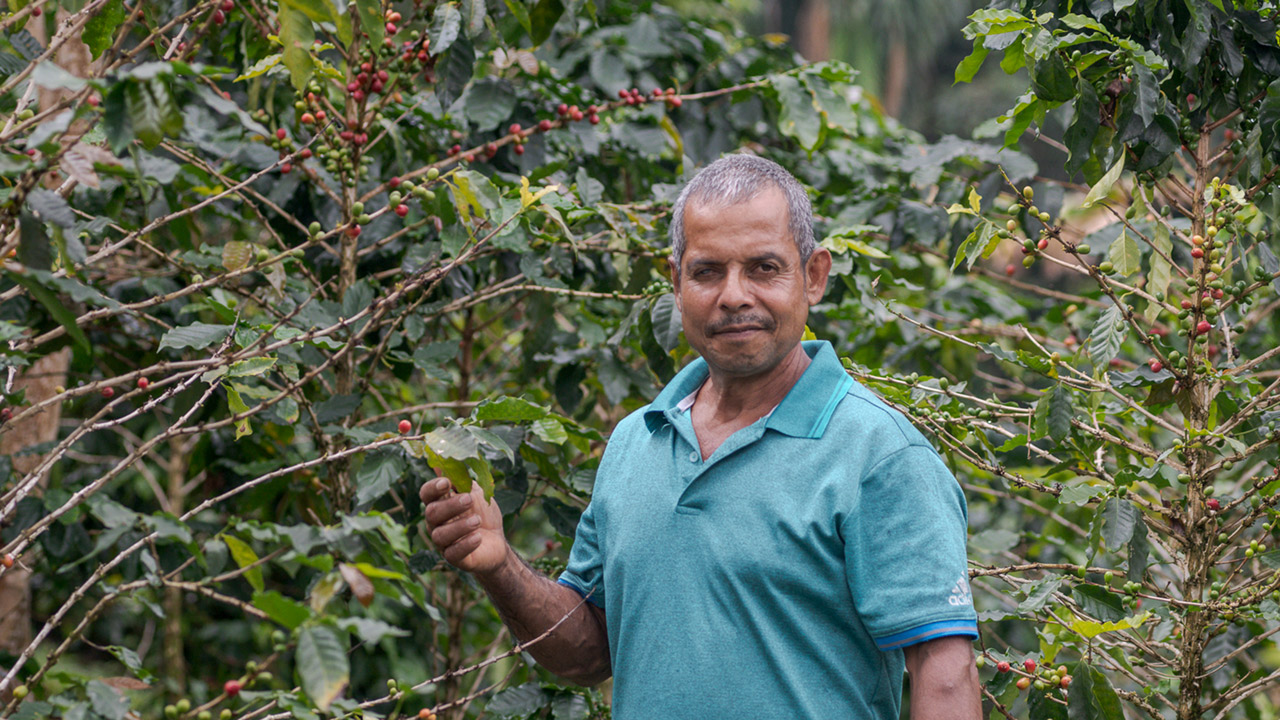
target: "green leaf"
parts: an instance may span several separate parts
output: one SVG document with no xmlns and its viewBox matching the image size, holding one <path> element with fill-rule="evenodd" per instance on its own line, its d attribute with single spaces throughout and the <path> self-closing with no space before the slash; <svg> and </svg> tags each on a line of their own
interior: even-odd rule
<svg viewBox="0 0 1280 720">
<path fill-rule="evenodd" d="M 1141 581 L 1145 572 L 1149 560 L 1150 544 L 1148 537 L 1148 529 L 1144 518 L 1140 514 L 1136 521 L 1134 530 L 1129 541 L 1129 547 L 1127 567 L 1127 578 L 1131 581 Z"/>
<path fill-rule="evenodd" d="M 330 0 L 282 0 L 282 3 L 305 14 L 309 19 L 316 23 L 332 23 L 338 31 L 340 41 L 345 45 L 350 45 L 352 38 L 352 33 L 350 21 L 344 19 L 340 16 Z"/>
<path fill-rule="evenodd" d="M 96 60 L 110 47 L 114 40 L 114 34 L 124 22 L 126 15 L 122 0 L 110 0 L 88 19 L 80 38 L 90 49 L 92 58 Z"/>
<path fill-rule="evenodd" d="M 1047 692 L 1033 689 L 1028 692 L 1028 720 L 1069 720 L 1067 707 L 1056 701 L 1056 692 Z"/>
<path fill-rule="evenodd" d="M 22 274 L 6 272 L 5 276 L 28 291 L 32 297 L 38 301 L 66 331 L 75 343 L 86 353 L 92 354 L 92 349 L 86 335 L 76 322 L 77 318 L 76 314 L 58 299 L 54 293 L 39 283 L 29 274 Z"/>
<path fill-rule="evenodd" d="M 530 14 L 530 35 L 532 42 L 535 46 L 540 45 L 548 39 L 555 25 L 565 10 L 561 0 L 539 0 Z"/>
<path fill-rule="evenodd" d="M 235 362 L 228 367 L 226 374 L 228 378 L 241 377 L 258 376 L 263 374 L 275 366 L 277 358 L 269 356 L 261 356 Z"/>
<path fill-rule="evenodd" d="M 203 349 L 214 343 L 225 339 L 230 334 L 232 327 L 228 325 L 209 324 L 199 322 L 186 326 L 176 327 L 169 331 L 162 337 L 157 349 L 161 350 L 167 348 L 181 349 L 186 348 Z"/>
<path fill-rule="evenodd" d="M 144 81 L 130 81 L 125 86 L 125 101 L 128 119 L 132 123 L 134 135 L 141 141 L 146 149 L 153 149 L 167 136 L 176 136 L 181 132 L 183 125 L 183 117 L 171 95 L 167 79 L 160 76 L 156 76 Z"/>
<path fill-rule="evenodd" d="M 1117 160 L 1098 182 L 1091 187 L 1081 206 L 1082 209 L 1087 209 L 1108 197 L 1113 187 L 1120 177 L 1123 171 L 1125 162 L 1125 152 L 1119 152 Z"/>
<path fill-rule="evenodd" d="M 232 557 L 240 568 L 244 568 L 257 562 L 260 558 L 247 543 L 232 535 L 222 534 L 220 537 L 227 546 Z M 244 573 L 245 578 L 257 593 L 264 592 L 264 580 L 261 566 L 251 568 Z"/>
<path fill-rule="evenodd" d="M 547 694 L 538 682 L 530 682 L 519 686 L 506 689 L 498 693 L 486 704 L 485 711 L 502 716 L 513 717 L 526 717 L 546 705 L 549 699 Z"/>
<path fill-rule="evenodd" d="M 477 131 L 486 132 L 493 130 L 510 117 L 515 107 L 517 99 L 509 84 L 498 79 L 487 79 L 476 82 L 467 92 L 464 101 L 463 110 L 467 117 L 474 124 Z"/>
<path fill-rule="evenodd" d="M 967 83 L 973 81 L 972 80 L 981 67 L 990 50 L 980 43 L 976 43 L 973 52 L 962 61 L 956 68 L 953 85 L 963 82 Z"/>
<path fill-rule="evenodd" d="M 380 449 L 367 455 L 356 476 L 356 485 L 357 489 L 356 500 L 358 506 L 364 507 L 386 494 L 403 475 L 406 468 L 405 460 L 400 453 L 387 449 Z"/>
<path fill-rule="evenodd" d="M 795 139 L 804 150 L 811 152 L 820 144 L 822 129 L 822 121 L 812 96 L 793 75 L 779 75 L 771 76 L 771 83 L 776 93 L 780 106 L 778 126 L 783 133 Z"/>
<path fill-rule="evenodd" d="M 474 38 L 485 30 L 485 20 L 487 16 L 486 5 L 485 0 L 463 0 L 461 10 L 468 36 Z"/>
<path fill-rule="evenodd" d="M 1072 591 L 1072 597 L 1086 614 L 1104 621 L 1117 621 L 1126 616 L 1120 596 L 1104 588 L 1091 585 L 1077 585 Z"/>
<path fill-rule="evenodd" d="M 240 82 L 259 77 L 263 75 L 281 63 L 283 57 L 281 53 L 275 53 L 262 58 L 242 74 L 235 78 L 235 82 Z"/>
<path fill-rule="evenodd" d="M 670 353 L 673 349 L 679 345 L 682 328 L 682 319 L 673 294 L 668 293 L 661 296 L 655 300 L 650 310 L 650 314 L 653 327 L 653 335 L 664 352 Z"/>
<path fill-rule="evenodd" d="M 1157 225 L 1152 242 L 1153 250 L 1150 256 L 1150 269 L 1148 275 L 1147 291 L 1155 297 L 1160 298 L 1166 295 L 1172 276 L 1172 267 L 1165 257 L 1171 253 L 1173 247 L 1168 227 L 1161 223 Z M 1150 302 L 1144 312 L 1144 317 L 1148 323 L 1153 323 L 1158 317 L 1162 309 L 1159 303 Z"/>
<path fill-rule="evenodd" d="M 1111 359 L 1117 356 L 1128 329 L 1128 325 L 1124 322 L 1121 308 L 1117 305 L 1111 305 L 1102 314 L 1090 334 L 1088 341 L 1088 347 L 1090 355 L 1096 369 L 1101 370 L 1106 368 L 1109 364 Z"/>
<path fill-rule="evenodd" d="M 478 444 L 474 436 L 458 425 L 450 425 L 435 429 L 425 435 L 424 439 L 429 447 L 440 456 L 451 459 L 462 460 L 478 456 Z"/>
<path fill-rule="evenodd" d="M 1031 73 L 1032 87 L 1039 98 L 1047 102 L 1060 103 L 1072 100 L 1075 94 L 1075 89 L 1071 73 L 1066 66 L 1059 52 L 1051 51 L 1047 56 L 1035 63 Z"/>
<path fill-rule="evenodd" d="M 491 499 L 494 491 L 494 480 L 491 468 L 486 460 L 482 457 L 467 458 L 464 462 L 469 470 L 473 480 L 481 486 L 485 499 Z"/>
<path fill-rule="evenodd" d="M 60 194 L 44 188 L 34 188 L 28 196 L 27 201 L 28 207 L 34 211 L 43 222 L 50 223 L 64 229 L 72 229 L 76 223 L 76 217 L 69 204 Z"/>
<path fill-rule="evenodd" d="M 320 711 L 326 711 L 335 699 L 339 697 L 349 680 L 349 665 L 345 645 L 338 632 L 328 627 L 320 626 L 307 626 L 300 630 L 295 660 L 297 672 L 301 680 L 302 689 Z"/>
<path fill-rule="evenodd" d="M 353 616 L 339 619 L 336 624 L 342 629 L 354 633 L 364 645 L 373 645 L 388 637 L 404 637 L 411 634 L 407 631 L 396 627 L 380 620 Z"/>
<path fill-rule="evenodd" d="M 370 41 L 375 45 L 381 45 L 385 34 L 385 25 L 382 12 L 382 3 L 378 0 L 355 0 L 360 23 L 360 29 L 369 35 Z M 434 48 L 430 51 L 434 54 L 439 52 Z"/>
<path fill-rule="evenodd" d="M 1118 697 L 1104 674 L 1100 671 L 1081 662 L 1077 664 L 1068 696 L 1068 712 L 1071 720 L 1124 720 L 1124 714 Z"/>
<path fill-rule="evenodd" d="M 533 423 L 532 428 L 535 435 L 546 442 L 558 445 L 564 444 L 568 439 L 568 435 L 563 426 L 560 422 L 552 418 L 544 418 Z"/>
<path fill-rule="evenodd" d="M 263 611 L 274 621 L 290 630 L 295 629 L 312 617 L 312 611 L 305 605 L 283 596 L 278 592 L 273 590 L 265 592 L 255 592 L 252 598 L 252 605 Z"/>
<path fill-rule="evenodd" d="M 455 5 L 449 1 L 436 6 L 429 31 L 429 41 L 432 54 L 439 54 L 448 49 L 458 37 L 462 21 L 461 14 Z"/>
<path fill-rule="evenodd" d="M 44 223 L 31 212 L 22 211 L 19 218 L 19 233 L 18 258 L 21 263 L 27 267 L 46 271 L 51 269 L 54 257 L 53 248 L 45 229 Z"/>
<path fill-rule="evenodd" d="M 1064 384 L 1060 383 L 1054 387 L 1049 400 L 1047 423 L 1049 437 L 1060 443 L 1071 433 L 1071 422 L 1075 412 L 1070 392 Z"/>
<path fill-rule="evenodd" d="M 277 11 L 280 24 L 279 38 L 283 46 L 282 61 L 289 71 L 292 84 L 299 93 L 303 93 L 315 70 L 315 62 L 312 52 L 315 36 L 314 28 L 311 20 L 304 12 L 289 4 L 282 4 Z M 383 30 L 379 24 L 378 31 Z"/>
<path fill-rule="evenodd" d="M 1107 502 L 1104 511 L 1103 539 L 1110 550 L 1115 551 L 1121 548 L 1133 535 L 1141 520 L 1141 512 L 1128 500 L 1117 498 L 1110 498 Z"/>
<path fill-rule="evenodd" d="M 1121 230 L 1120 234 L 1111 245 L 1108 252 L 1108 258 L 1114 266 L 1116 272 L 1122 277 L 1127 277 L 1141 269 L 1141 254 L 1136 241 L 1127 234 L 1127 230 Z"/>
<path fill-rule="evenodd" d="M 509 11 L 516 19 L 528 34 L 532 35 L 531 23 L 528 10 L 525 6 L 523 0 L 504 0 Z"/>
<path fill-rule="evenodd" d="M 86 693 L 94 714 L 106 720 L 123 720 L 127 715 L 130 708 L 129 702 L 122 698 L 121 694 L 100 680 L 91 680 L 86 687 Z"/>
<path fill-rule="evenodd" d="M 1045 579 L 1037 582 L 1027 592 L 1027 596 L 1018 606 L 1019 613 L 1032 613 L 1041 609 L 1050 600 L 1052 596 L 1059 588 L 1063 582 L 1063 578 L 1057 575 L 1053 575 Z"/>
<path fill-rule="evenodd" d="M 476 407 L 473 416 L 477 421 L 490 422 L 525 422 L 542 419 L 548 416 L 549 410 L 528 400 L 507 396 L 492 400 L 487 400 Z"/>
</svg>

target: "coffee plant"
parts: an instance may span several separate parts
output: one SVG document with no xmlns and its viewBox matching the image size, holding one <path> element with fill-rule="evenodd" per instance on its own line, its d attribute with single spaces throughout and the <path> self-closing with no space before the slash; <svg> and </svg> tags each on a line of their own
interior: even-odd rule
<svg viewBox="0 0 1280 720">
<path fill-rule="evenodd" d="M 924 211 L 899 205 L 874 316 L 897 321 L 877 328 L 864 321 L 850 367 L 929 431 L 951 460 L 970 497 L 972 587 L 983 625 L 978 647 L 987 704 L 993 718 L 1276 718 L 1280 659 L 1273 637 L 1280 628 L 1280 554 L 1274 548 L 1280 527 L 1277 413 L 1280 268 L 1276 253 L 1280 48 L 1272 3 L 1083 1 L 999 2 L 972 15 L 964 32 L 974 51 L 956 70 L 956 81 L 969 81 L 985 64 L 1025 74 L 1029 86 L 1013 107 L 978 130 L 1008 150 L 1038 146 L 1056 154 L 1062 165 L 1042 174 L 1022 158 L 990 158 L 1003 172 L 943 174 L 929 218 L 946 232 L 911 236 L 910 222 Z M 938 159 L 961 142 L 936 145 Z M 852 221 L 881 224 L 866 212 Z"/>
<path fill-rule="evenodd" d="M 797 165 L 826 147 L 864 184 L 906 134 L 859 96 L 842 64 L 804 65 L 775 39 L 755 40 L 721 20 L 696 20 L 652 3 L 325 0 L 32 1 L 11 3 L 0 21 L 0 599 L 0 717 L 219 718 L 608 716 L 601 691 L 562 687 L 521 655 L 472 580 L 446 568 L 424 534 L 416 488 L 439 473 L 463 488 L 477 482 L 502 505 L 517 549 L 549 573 L 562 566 L 607 433 L 624 414 L 646 402 L 689 356 L 666 278 L 666 212 L 683 178 L 722 153 L 746 148 Z"/>
</svg>

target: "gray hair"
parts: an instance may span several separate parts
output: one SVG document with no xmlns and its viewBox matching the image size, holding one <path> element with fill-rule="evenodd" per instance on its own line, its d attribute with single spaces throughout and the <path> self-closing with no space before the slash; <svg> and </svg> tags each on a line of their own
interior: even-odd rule
<svg viewBox="0 0 1280 720">
<path fill-rule="evenodd" d="M 809 258 L 816 249 L 814 236 L 812 207 L 804 187 L 785 169 L 771 160 L 748 154 L 731 154 L 716 160 L 701 171 L 683 188 L 674 205 L 670 225 L 671 255 L 678 273 L 686 243 L 684 231 L 684 215 L 687 204 L 691 201 L 699 205 L 711 205 L 721 208 L 730 207 L 751 200 L 772 187 L 778 189 L 784 196 L 789 214 L 788 225 L 800 256 L 802 265 L 806 265 Z"/>
</svg>

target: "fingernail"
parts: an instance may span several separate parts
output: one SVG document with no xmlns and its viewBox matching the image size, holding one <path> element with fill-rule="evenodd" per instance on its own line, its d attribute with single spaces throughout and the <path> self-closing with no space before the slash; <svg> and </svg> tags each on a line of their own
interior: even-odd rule
<svg viewBox="0 0 1280 720">
<path fill-rule="evenodd" d="M 435 485 L 437 489 L 442 490 L 446 489 L 449 483 L 447 479 L 442 478 L 437 481 Z"/>
<path fill-rule="evenodd" d="M 459 500 L 460 504 L 464 505 L 470 505 L 472 501 L 472 497 L 469 495 L 462 495 Z"/>
<path fill-rule="evenodd" d="M 480 525 L 480 519 L 474 516 L 467 519 L 466 524 L 470 527 L 474 527 Z"/>
</svg>

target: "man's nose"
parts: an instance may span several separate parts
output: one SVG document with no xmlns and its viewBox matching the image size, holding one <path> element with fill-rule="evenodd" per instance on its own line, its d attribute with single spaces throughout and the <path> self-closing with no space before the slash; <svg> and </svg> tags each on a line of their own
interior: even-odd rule
<svg viewBox="0 0 1280 720">
<path fill-rule="evenodd" d="M 731 269 L 725 276 L 719 299 L 719 304 L 724 310 L 736 311 L 752 305 L 753 299 L 749 281 L 741 270 Z"/>
</svg>

